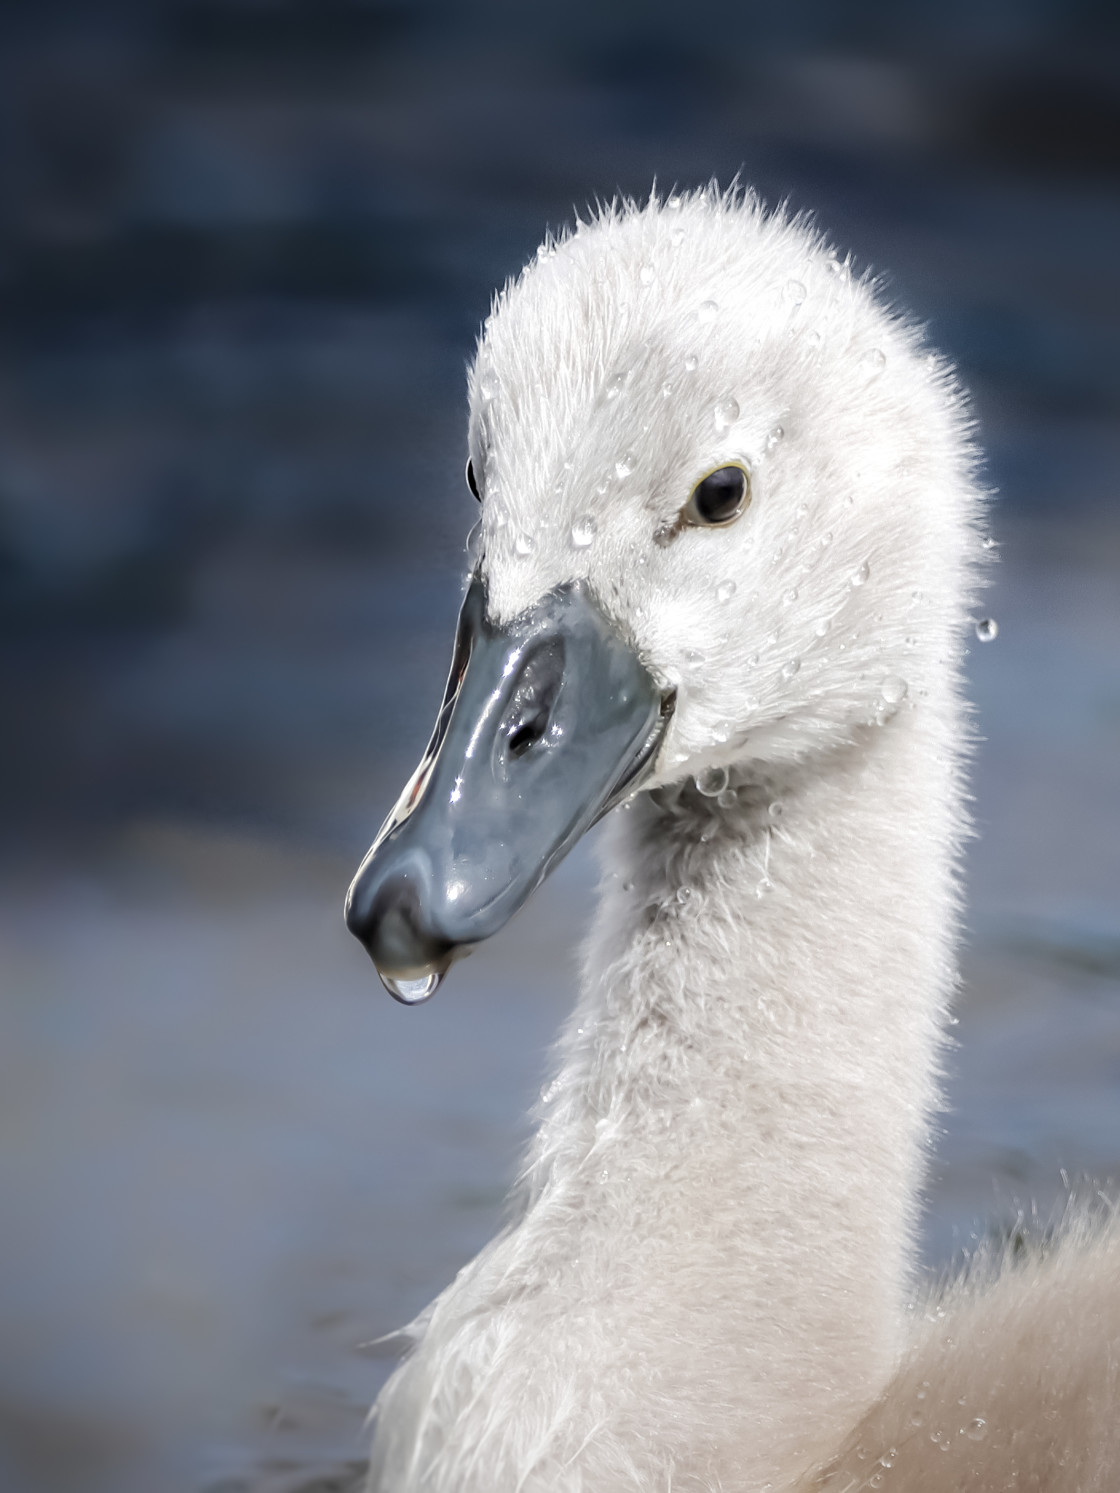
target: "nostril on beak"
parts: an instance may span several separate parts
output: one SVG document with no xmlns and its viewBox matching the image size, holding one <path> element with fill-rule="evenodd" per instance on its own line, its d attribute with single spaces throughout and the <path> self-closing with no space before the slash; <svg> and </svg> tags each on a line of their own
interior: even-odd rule
<svg viewBox="0 0 1120 1493">
<path fill-rule="evenodd" d="M 562 684 L 565 658 L 563 640 L 554 638 L 535 649 L 524 659 L 509 701 L 505 719 L 506 750 L 512 759 L 520 758 L 543 739 L 548 729 Z"/>
<path fill-rule="evenodd" d="M 516 726 L 508 738 L 507 745 L 509 755 L 514 758 L 520 758 L 534 745 L 542 739 L 547 729 L 549 718 L 548 712 L 539 712 L 530 719 Z"/>
</svg>

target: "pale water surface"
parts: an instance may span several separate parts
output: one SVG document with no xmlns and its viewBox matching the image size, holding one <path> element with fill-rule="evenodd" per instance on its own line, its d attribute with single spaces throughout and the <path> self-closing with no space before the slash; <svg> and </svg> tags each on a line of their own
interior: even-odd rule
<svg viewBox="0 0 1120 1493">
<path fill-rule="evenodd" d="M 575 945 L 592 901 L 593 857 L 583 846 L 505 934 L 458 969 L 429 1006 L 406 1010 L 388 999 L 340 919 L 350 856 L 181 824 L 143 824 L 122 839 L 107 860 L 9 871 L 0 922 L 0 972 L 7 1012 L 0 1054 L 0 1194 L 4 1199 L 4 1268 L 0 1280 L 0 1486 L 17 1491 L 334 1490 L 354 1481 L 364 1452 L 363 1415 L 390 1365 L 389 1347 L 363 1346 L 410 1318 L 492 1233 L 525 1130 L 523 1113 L 546 1073 L 548 1042 L 571 997 Z M 1120 529 L 1095 521 L 1071 528 L 1022 520 L 1001 527 L 1005 553 L 985 607 L 1001 624 L 997 641 L 973 645 L 970 663 L 982 735 L 976 778 L 979 839 L 969 853 L 971 939 L 945 1127 L 930 1195 L 925 1248 L 932 1263 L 1034 1204 L 1047 1215 L 1076 1174 L 1120 1175 Z M 396 783 L 376 781 L 373 796 L 387 807 Z M 438 662 L 426 693 L 439 694 Z"/>
</svg>

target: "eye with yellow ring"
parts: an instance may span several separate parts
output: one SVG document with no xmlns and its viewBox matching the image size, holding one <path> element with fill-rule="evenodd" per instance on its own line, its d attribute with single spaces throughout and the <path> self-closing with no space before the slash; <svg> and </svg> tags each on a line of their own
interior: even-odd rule
<svg viewBox="0 0 1120 1493">
<path fill-rule="evenodd" d="M 706 527 L 720 527 L 729 525 L 741 516 L 751 501 L 750 474 L 743 465 L 736 463 L 719 467 L 705 475 L 695 486 L 681 513 L 681 520 L 688 525 Z"/>
<path fill-rule="evenodd" d="M 477 501 L 481 501 L 481 496 L 480 489 L 475 474 L 473 464 L 473 460 L 468 460 L 465 472 L 465 480 L 470 491 Z"/>
</svg>

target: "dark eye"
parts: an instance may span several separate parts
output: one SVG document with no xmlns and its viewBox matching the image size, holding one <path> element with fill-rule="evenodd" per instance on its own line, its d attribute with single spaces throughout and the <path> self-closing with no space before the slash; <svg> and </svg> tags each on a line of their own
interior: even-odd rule
<svg viewBox="0 0 1120 1493">
<path fill-rule="evenodd" d="M 697 526 L 720 526 L 729 524 L 739 517 L 750 502 L 750 477 L 745 468 L 738 465 L 727 465 L 719 468 L 705 476 L 694 488 L 682 512 L 685 523 Z"/>
<path fill-rule="evenodd" d="M 479 487 L 475 475 L 473 467 L 473 461 L 468 460 L 465 475 L 467 484 L 470 491 L 477 500 L 481 501 L 481 497 Z"/>
</svg>

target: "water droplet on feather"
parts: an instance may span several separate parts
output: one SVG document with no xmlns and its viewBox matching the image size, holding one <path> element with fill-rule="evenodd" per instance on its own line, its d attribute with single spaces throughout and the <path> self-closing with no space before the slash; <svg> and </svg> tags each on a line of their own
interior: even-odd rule
<svg viewBox="0 0 1120 1493">
<path fill-rule="evenodd" d="M 695 781 L 697 789 L 703 796 L 717 798 L 728 785 L 729 776 L 726 768 L 719 766 L 713 766 L 704 769 L 696 775 Z"/>
<path fill-rule="evenodd" d="M 717 433 L 724 433 L 739 419 L 740 407 L 737 401 L 733 397 L 729 397 L 717 404 L 714 413 L 714 424 Z"/>
<path fill-rule="evenodd" d="M 585 514 L 576 518 L 571 527 L 570 535 L 572 547 L 578 549 L 586 548 L 592 544 L 597 531 L 597 525 L 593 516 Z"/>
</svg>

